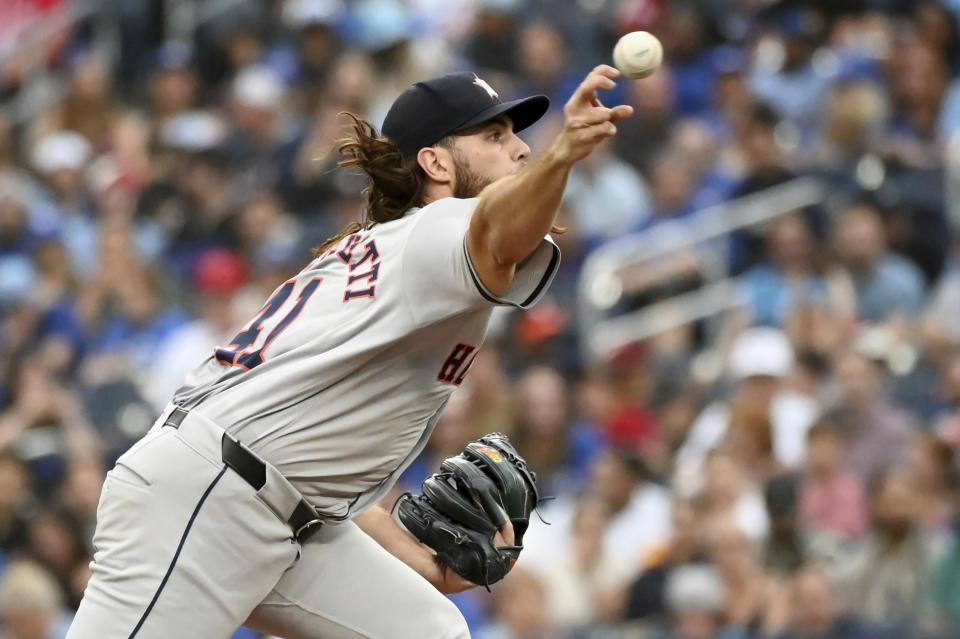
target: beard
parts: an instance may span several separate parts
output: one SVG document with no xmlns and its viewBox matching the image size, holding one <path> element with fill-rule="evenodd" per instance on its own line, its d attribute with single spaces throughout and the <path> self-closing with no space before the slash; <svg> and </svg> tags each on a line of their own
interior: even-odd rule
<svg viewBox="0 0 960 639">
<path fill-rule="evenodd" d="M 476 197 L 485 187 L 495 181 L 487 176 L 473 171 L 469 168 L 468 164 L 463 157 L 455 153 L 454 156 L 454 171 L 455 183 L 453 197 L 460 199 L 467 199 Z"/>
</svg>

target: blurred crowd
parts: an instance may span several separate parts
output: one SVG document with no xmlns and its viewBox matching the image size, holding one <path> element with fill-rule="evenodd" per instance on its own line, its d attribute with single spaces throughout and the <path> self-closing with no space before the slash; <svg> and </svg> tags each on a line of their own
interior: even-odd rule
<svg viewBox="0 0 960 639">
<path fill-rule="evenodd" d="M 309 261 L 309 250 L 360 214 L 363 177 L 336 169 L 333 141 L 345 131 L 341 111 L 352 111 L 379 125 L 392 99 L 413 81 L 451 70 L 473 69 L 506 98 L 541 92 L 552 99 L 551 113 L 525 136 L 536 151 L 562 123 L 561 106 L 587 70 L 606 61 L 619 35 L 638 28 L 655 32 L 665 45 L 665 66 L 644 81 L 624 81 L 603 100 L 636 107 L 617 136 L 575 168 L 561 213 L 563 264 L 548 297 L 530 313 L 500 312 L 465 384 L 453 396 L 426 452 L 407 472 L 397 490 L 410 490 L 466 441 L 489 431 L 507 431 L 539 475 L 545 500 L 527 531 L 527 547 L 513 572 L 489 593 L 479 588 L 454 597 L 479 639 L 828 639 L 960 637 L 960 207 L 960 33 L 958 0 L 696 0 L 248 0 L 244 2 L 134 1 L 72 4 L 66 0 L 18 0 L 0 5 L 0 638 L 62 638 L 89 575 L 91 540 L 102 477 L 120 453 L 147 430 L 188 370 L 247 321 L 276 286 Z M 679 221 L 713 205 L 769 189 L 800 175 L 828 185 L 824 201 L 729 234 L 723 274 L 736 278 L 738 298 L 730 309 L 623 347 L 601 361 L 586 357 L 577 317 L 577 284 L 584 260 L 609 240 Z M 632 273 L 626 308 L 643 308 L 707 281 L 695 246 L 688 255 Z M 62 81 L 63 93 L 34 99 L 37 79 Z"/>
</svg>

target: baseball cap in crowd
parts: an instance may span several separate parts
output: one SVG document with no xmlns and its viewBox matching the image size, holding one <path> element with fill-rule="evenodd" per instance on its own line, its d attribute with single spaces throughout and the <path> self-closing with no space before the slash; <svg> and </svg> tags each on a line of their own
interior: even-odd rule
<svg viewBox="0 0 960 639">
<path fill-rule="evenodd" d="M 737 74 L 743 72 L 749 63 L 746 54 L 739 48 L 733 45 L 720 45 L 712 53 L 710 57 L 715 71 L 719 74 Z"/>
<path fill-rule="evenodd" d="M 351 14 L 347 24 L 347 34 L 349 39 L 368 52 L 375 52 L 387 49 L 401 42 L 413 39 L 417 36 L 419 26 L 413 10 L 405 4 L 397 0 L 361 0 L 353 4 Z"/>
<path fill-rule="evenodd" d="M 156 51 L 153 58 L 154 68 L 158 70 L 169 71 L 188 69 L 194 61 L 194 52 L 192 46 L 188 43 L 178 40 L 165 41 Z"/>
<path fill-rule="evenodd" d="M 333 25 L 342 18 L 345 12 L 345 6 L 343 0 L 286 0 L 283 7 L 282 18 L 289 27 L 296 29 L 317 25 Z"/>
<path fill-rule="evenodd" d="M 670 610 L 675 613 L 708 612 L 718 612 L 722 610 L 723 605 L 726 594 L 726 589 L 722 580 L 716 569 L 706 564 L 689 564 L 676 567 L 670 573 L 667 579 L 665 597 L 665 602 Z"/>
<path fill-rule="evenodd" d="M 777 17 L 776 24 L 787 37 L 814 41 L 822 35 L 824 23 L 822 15 L 812 10 L 798 8 L 785 11 Z"/>
<path fill-rule="evenodd" d="M 794 356 L 792 346 L 783 331 L 770 327 L 753 327 L 745 330 L 735 338 L 731 348 L 729 360 L 729 370 L 732 377 L 738 380 L 756 376 L 779 377 L 785 376 L 793 366 Z"/>
<path fill-rule="evenodd" d="M 224 140 L 227 134 L 227 126 L 220 118 L 209 112 L 198 110 L 182 111 L 168 119 L 161 128 L 159 134 L 159 140 L 164 146 L 174 149 L 196 152 L 215 148 Z"/>
<path fill-rule="evenodd" d="M 4 309 L 27 300 L 30 294 L 35 288 L 37 277 L 36 271 L 29 257 L 14 253 L 0 258 L 0 308 Z"/>
<path fill-rule="evenodd" d="M 542 118 L 549 106 L 549 99 L 542 94 L 503 103 L 496 91 L 474 73 L 466 72 L 455 72 L 416 83 L 407 89 L 394 101 L 385 118 L 382 128 L 383 134 L 397 145 L 405 157 L 415 156 L 420 149 L 431 145 L 449 135 L 467 130 L 504 114 L 511 118 L 516 133 Z"/>
<path fill-rule="evenodd" d="M 249 281 L 249 275 L 245 260 L 235 251 L 222 248 L 212 248 L 204 251 L 197 260 L 193 269 L 193 285 L 202 293 L 213 295 L 232 295 Z"/>
<path fill-rule="evenodd" d="M 238 103 L 248 107 L 265 110 L 273 110 L 279 108 L 287 92 L 282 77 L 269 67 L 261 64 L 256 64 L 246 67 L 237 73 L 232 85 L 233 96 Z"/>
<path fill-rule="evenodd" d="M 92 156 L 92 148 L 84 136 L 73 131 L 62 130 L 49 134 L 38 141 L 33 151 L 33 166 L 41 173 L 51 173 L 61 170 L 81 171 Z"/>
</svg>

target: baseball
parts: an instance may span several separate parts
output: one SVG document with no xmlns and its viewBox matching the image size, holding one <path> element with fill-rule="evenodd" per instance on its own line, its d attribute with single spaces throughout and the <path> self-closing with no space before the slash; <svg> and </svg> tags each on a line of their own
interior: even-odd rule
<svg viewBox="0 0 960 639">
<path fill-rule="evenodd" d="M 622 36 L 614 47 L 613 54 L 613 60 L 615 65 L 625 76 L 636 79 L 646 77 L 653 73 L 661 64 L 663 57 L 663 50 L 660 41 L 651 33 L 644 31 L 633 31 Z"/>
</svg>

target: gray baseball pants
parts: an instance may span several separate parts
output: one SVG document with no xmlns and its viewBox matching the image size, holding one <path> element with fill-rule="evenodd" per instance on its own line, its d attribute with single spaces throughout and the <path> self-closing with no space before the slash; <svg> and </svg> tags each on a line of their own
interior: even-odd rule
<svg viewBox="0 0 960 639">
<path fill-rule="evenodd" d="M 302 545 L 295 541 L 290 526 L 276 512 L 290 512 L 299 497 L 291 485 L 268 463 L 266 483 L 258 492 L 221 460 L 221 429 L 195 412 L 188 415 L 178 429 L 163 425 L 163 416 L 145 437 L 120 458 L 105 480 L 98 508 L 93 573 L 67 639 L 228 639 L 241 624 L 286 639 L 460 639 L 470 637 L 464 619 L 455 606 L 429 583 L 350 522 L 327 526 Z"/>
</svg>

